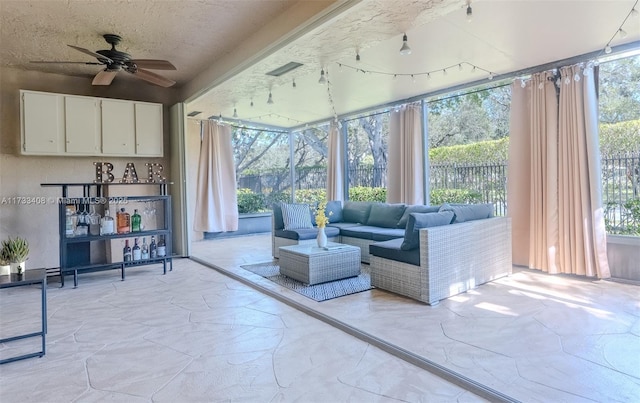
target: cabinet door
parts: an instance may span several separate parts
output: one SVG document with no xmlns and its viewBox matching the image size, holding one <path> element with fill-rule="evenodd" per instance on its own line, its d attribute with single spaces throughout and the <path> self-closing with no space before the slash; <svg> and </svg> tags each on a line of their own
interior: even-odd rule
<svg viewBox="0 0 640 403">
<path fill-rule="evenodd" d="M 142 103 L 135 103 L 136 148 L 136 155 L 141 156 L 148 156 L 163 157 L 163 122 L 162 105 Z"/>
<path fill-rule="evenodd" d="M 75 97 L 65 96 L 65 105 L 66 153 L 86 155 L 100 155 L 100 117 L 98 105 L 98 101 L 94 98 L 84 97 Z"/>
<path fill-rule="evenodd" d="M 31 92 L 22 92 L 22 108 L 21 121 L 22 131 L 22 145 L 21 149 L 23 154 L 34 154 L 38 155 L 57 154 L 63 151 L 64 126 L 63 121 L 62 104 L 63 96 L 56 94 L 51 94 Z"/>
<path fill-rule="evenodd" d="M 129 101 L 121 101 L 102 99 L 101 104 L 102 134 L 102 149 L 103 155 L 134 155 L 135 151 L 135 131 L 134 104 Z"/>
</svg>

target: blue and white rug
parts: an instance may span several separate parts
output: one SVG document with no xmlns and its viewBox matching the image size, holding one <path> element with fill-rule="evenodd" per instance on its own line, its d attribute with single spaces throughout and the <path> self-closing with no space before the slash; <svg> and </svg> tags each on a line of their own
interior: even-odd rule
<svg viewBox="0 0 640 403">
<path fill-rule="evenodd" d="M 370 270 L 369 265 L 361 264 L 361 272 L 359 276 L 313 285 L 307 285 L 301 282 L 283 275 L 279 271 L 279 266 L 277 261 L 271 261 L 262 263 L 239 266 L 244 269 L 250 271 L 291 290 L 319 302 L 344 296 L 369 290 L 373 288 L 370 281 Z"/>
</svg>

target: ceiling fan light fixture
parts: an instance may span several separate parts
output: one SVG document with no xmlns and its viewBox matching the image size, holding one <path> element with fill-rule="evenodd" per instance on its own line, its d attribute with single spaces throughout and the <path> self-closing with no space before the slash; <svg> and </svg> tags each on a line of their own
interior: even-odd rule
<svg viewBox="0 0 640 403">
<path fill-rule="evenodd" d="M 399 51 L 400 54 L 404 56 L 404 55 L 408 55 L 411 54 L 411 49 L 408 44 L 407 42 L 408 40 L 406 33 L 403 36 L 403 42 L 402 46 Z"/>
</svg>

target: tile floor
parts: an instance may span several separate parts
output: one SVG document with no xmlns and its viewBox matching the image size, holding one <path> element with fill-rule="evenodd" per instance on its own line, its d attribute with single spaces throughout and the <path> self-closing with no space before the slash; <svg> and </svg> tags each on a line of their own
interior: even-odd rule
<svg viewBox="0 0 640 403">
<path fill-rule="evenodd" d="M 123 283 L 115 271 L 82 275 L 78 289 L 51 283 L 48 288 L 49 320 L 46 356 L 0 366 L 0 402 L 90 402 L 94 401 L 149 402 L 256 402 L 279 401 L 318 402 L 434 402 L 483 401 L 481 397 L 424 369 L 424 363 L 435 363 L 516 400 L 529 402 L 640 401 L 640 286 L 549 275 L 524 270 L 431 307 L 378 289 L 319 303 L 287 290 L 239 267 L 244 264 L 271 260 L 270 235 L 247 237 L 195 242 L 191 255 L 214 264 L 230 274 L 231 278 L 189 259 L 176 259 L 173 270 L 164 277 L 160 266 L 146 266 L 129 271 Z M 38 329 L 39 290 L 22 288 L 0 291 L 0 337 Z M 0 344 L 0 358 L 36 345 L 37 340 Z M 271 297 L 244 283 L 249 282 L 279 296 Z M 335 320 L 346 332 L 327 323 Z M 394 356 L 399 351 L 406 360 Z"/>
</svg>

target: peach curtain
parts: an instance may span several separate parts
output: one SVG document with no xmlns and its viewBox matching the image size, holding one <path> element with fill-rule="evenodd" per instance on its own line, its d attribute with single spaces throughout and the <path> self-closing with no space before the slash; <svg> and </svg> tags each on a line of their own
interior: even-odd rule
<svg viewBox="0 0 640 403">
<path fill-rule="evenodd" d="M 199 161 L 194 219 L 194 231 L 217 232 L 234 231 L 238 229 L 238 216 L 234 157 L 231 138 L 231 127 L 208 120 L 202 122 L 202 140 Z"/>
<path fill-rule="evenodd" d="M 604 278 L 611 277 L 607 259 L 604 213 L 601 197 L 601 176 L 598 123 L 597 68 L 576 65 L 560 69 L 559 124 L 559 137 L 558 158 L 560 170 L 558 189 L 559 197 L 559 256 L 562 272 Z"/>
<path fill-rule="evenodd" d="M 557 95 L 556 76 L 552 71 L 534 74 L 524 85 L 518 80 L 512 86 L 511 126 L 508 174 L 508 214 L 512 219 L 513 237 L 512 242 L 514 263 L 550 273 L 568 273 L 605 278 L 610 276 L 606 258 L 606 238 L 601 202 L 598 133 L 597 95 L 593 71 L 589 70 L 584 78 L 580 65 L 561 69 L 559 99 Z"/>
<path fill-rule="evenodd" d="M 421 110 L 420 105 L 412 104 L 401 107 L 398 111 L 391 112 L 390 123 L 388 153 L 388 161 L 387 202 L 391 203 L 424 204 L 423 140 L 422 135 Z"/>
<path fill-rule="evenodd" d="M 329 129 L 328 142 L 328 153 L 327 176 L 327 200 L 344 200 L 344 157 L 342 136 L 336 124 L 332 122 Z"/>
</svg>

